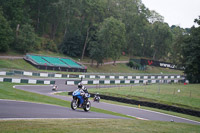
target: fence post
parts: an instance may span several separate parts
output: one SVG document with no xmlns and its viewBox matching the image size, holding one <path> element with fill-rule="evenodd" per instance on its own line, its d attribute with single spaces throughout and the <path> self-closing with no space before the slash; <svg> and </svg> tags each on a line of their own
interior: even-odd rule
<svg viewBox="0 0 200 133">
<path fill-rule="evenodd" d="M 173 95 L 175 95 L 175 87 L 174 90 Z"/>
<path fill-rule="evenodd" d="M 160 94 L 160 88 L 159 88 L 157 93 Z"/>
</svg>

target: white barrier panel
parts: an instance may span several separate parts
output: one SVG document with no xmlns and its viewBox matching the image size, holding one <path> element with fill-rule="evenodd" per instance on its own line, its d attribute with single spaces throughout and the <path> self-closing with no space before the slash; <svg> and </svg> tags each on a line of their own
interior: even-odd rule
<svg viewBox="0 0 200 133">
<path fill-rule="evenodd" d="M 143 82 L 144 84 L 148 82 L 148 80 L 143 80 Z"/>
<path fill-rule="evenodd" d="M 126 85 L 127 84 L 130 84 L 130 80 L 125 80 Z"/>
<path fill-rule="evenodd" d="M 135 83 L 139 83 L 139 80 L 135 80 L 134 84 Z"/>
<path fill-rule="evenodd" d="M 140 79 L 140 76 L 136 76 L 136 79 Z"/>
<path fill-rule="evenodd" d="M 110 76 L 110 79 L 115 79 L 115 76 Z"/>
<path fill-rule="evenodd" d="M 12 83 L 20 83 L 21 80 L 19 79 L 12 79 Z"/>
<path fill-rule="evenodd" d="M 161 79 L 162 77 L 163 76 L 158 76 L 158 79 Z"/>
<path fill-rule="evenodd" d="M 0 82 L 3 82 L 3 78 L 0 78 Z"/>
<path fill-rule="evenodd" d="M 28 83 L 35 84 L 36 84 L 36 80 L 28 80 Z"/>
<path fill-rule="evenodd" d="M 100 76 L 100 79 L 105 79 L 105 76 Z"/>
<path fill-rule="evenodd" d="M 132 79 L 132 76 L 128 76 L 128 79 Z"/>
<path fill-rule="evenodd" d="M 167 80 L 167 83 L 170 83 L 171 81 L 172 80 Z"/>
<path fill-rule="evenodd" d="M 93 84 L 99 84 L 99 80 L 95 80 L 94 79 Z"/>
<path fill-rule="evenodd" d="M 168 76 L 164 76 L 164 79 L 168 79 Z"/>
<path fill-rule="evenodd" d="M 55 74 L 55 77 L 60 78 L 63 76 L 60 74 Z"/>
<path fill-rule="evenodd" d="M 74 81 L 67 81 L 67 85 L 74 85 Z"/>
<path fill-rule="evenodd" d="M 32 72 L 24 72 L 24 75 L 28 76 L 32 76 Z"/>
<path fill-rule="evenodd" d="M 79 78 L 85 78 L 85 75 L 79 75 Z"/>
<path fill-rule="evenodd" d="M 48 77 L 48 73 L 40 73 L 40 76 L 43 77 Z"/>
<path fill-rule="evenodd" d="M 88 81 L 82 81 L 82 84 L 88 84 Z"/>
<path fill-rule="evenodd" d="M 6 75 L 6 72 L 0 72 L 0 75 Z"/>
<path fill-rule="evenodd" d="M 147 79 L 148 77 L 149 76 L 144 76 L 144 79 Z"/>
<path fill-rule="evenodd" d="M 124 76 L 119 76 L 119 79 L 124 79 Z"/>
<path fill-rule="evenodd" d="M 155 79 L 155 76 L 151 76 L 151 79 Z"/>
<path fill-rule="evenodd" d="M 44 81 L 44 84 L 50 84 L 50 81 Z"/>
<path fill-rule="evenodd" d="M 176 77 L 179 78 L 180 78 L 180 74 L 179 76 Z"/>
<path fill-rule="evenodd" d="M 174 79 L 174 76 L 171 76 L 171 79 Z"/>
<path fill-rule="evenodd" d="M 150 82 L 155 83 L 156 83 L 156 80 L 153 80 Z"/>
<path fill-rule="evenodd" d="M 90 78 L 94 79 L 95 77 L 95 75 L 90 75 Z"/>
<path fill-rule="evenodd" d="M 115 84 L 120 84 L 120 80 L 115 80 Z"/>
<path fill-rule="evenodd" d="M 178 80 L 174 80 L 174 83 L 178 83 Z"/>
<path fill-rule="evenodd" d="M 110 84 L 110 80 L 106 80 L 105 79 L 104 84 Z"/>
</svg>

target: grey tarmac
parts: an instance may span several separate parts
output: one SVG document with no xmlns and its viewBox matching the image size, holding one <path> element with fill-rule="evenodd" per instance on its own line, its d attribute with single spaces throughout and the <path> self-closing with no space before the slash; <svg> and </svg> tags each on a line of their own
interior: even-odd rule
<svg viewBox="0 0 200 133">
<path fill-rule="evenodd" d="M 92 119 L 127 119 L 125 118 L 101 113 L 91 112 L 92 111 L 86 112 L 80 109 L 76 110 L 73 110 L 69 108 L 65 107 L 58 106 L 54 105 L 45 104 L 26 102 L 22 101 L 18 101 L 2 99 L 0 101 L 0 120 L 3 119 L 22 119 L 22 118 L 26 119 L 45 118 L 53 118 L 58 119 L 69 118 L 73 118 Z"/>
</svg>

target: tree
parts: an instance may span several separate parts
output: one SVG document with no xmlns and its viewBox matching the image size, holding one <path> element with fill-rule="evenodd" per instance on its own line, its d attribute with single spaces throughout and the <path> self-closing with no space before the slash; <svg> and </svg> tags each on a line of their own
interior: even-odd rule
<svg viewBox="0 0 200 133">
<path fill-rule="evenodd" d="M 65 38 L 61 44 L 59 48 L 60 52 L 61 52 L 66 55 L 73 57 L 80 57 L 82 48 L 80 44 L 83 42 L 82 36 L 81 36 L 77 34 L 78 35 L 68 36 L 70 37 L 65 37 Z"/>
<path fill-rule="evenodd" d="M 103 46 L 108 50 L 105 53 L 105 57 L 111 57 L 113 60 L 115 65 L 116 60 L 119 59 L 119 58 L 121 55 L 123 47 L 126 47 L 125 38 L 125 25 L 120 21 L 112 17 L 105 19 L 98 33 L 98 40 L 102 46 Z"/>
<path fill-rule="evenodd" d="M 0 52 L 6 52 L 8 50 L 9 46 L 9 43 L 10 45 L 13 41 L 12 32 L 12 30 L 9 25 L 7 21 L 3 15 L 3 13 L 0 7 Z"/>
<path fill-rule="evenodd" d="M 83 0 L 82 5 L 83 6 L 81 18 L 82 18 L 81 21 L 82 21 L 83 33 L 85 37 L 85 38 L 82 54 L 81 59 L 83 59 L 85 54 L 85 52 L 87 49 L 87 43 L 89 43 L 90 37 L 90 31 L 92 28 L 96 28 L 96 25 L 99 25 L 97 24 L 103 21 L 104 13 L 104 9 L 105 3 L 103 1 L 95 0 Z"/>
<path fill-rule="evenodd" d="M 179 65 L 183 63 L 181 63 L 182 55 L 181 50 L 181 46 L 184 42 L 183 43 L 185 36 L 185 35 L 189 34 L 186 30 L 178 26 L 173 25 L 172 27 L 171 25 L 172 37 L 172 43 L 170 49 L 170 58 L 169 56 L 170 62 L 171 62 L 175 64 L 179 64 Z"/>
<path fill-rule="evenodd" d="M 25 22 L 29 21 L 28 16 L 27 12 L 26 14 L 25 5 L 25 0 L 16 0 L 18 1 L 12 0 L 1 0 L 0 3 L 1 7 L 2 6 L 5 17 L 9 22 L 10 20 L 10 25 L 13 30 L 15 30 L 16 29 L 18 24 L 20 24 L 20 25 L 25 23 Z"/>
<path fill-rule="evenodd" d="M 157 59 L 157 60 L 162 58 L 166 58 L 169 52 L 170 46 L 172 39 L 172 34 L 169 28 L 168 24 L 159 22 L 155 22 L 153 25 L 152 36 L 153 41 L 152 44 L 153 51 L 153 55 L 152 55 L 154 60 Z"/>
<path fill-rule="evenodd" d="M 92 43 L 91 41 L 88 49 L 90 50 L 90 57 L 92 60 L 92 64 L 93 66 L 93 61 L 94 59 L 97 63 L 97 67 L 98 67 L 100 66 L 98 65 L 103 63 L 103 59 L 106 57 L 104 55 L 106 51 L 105 47 L 99 43 L 97 42 L 99 41 L 92 41 Z"/>
<path fill-rule="evenodd" d="M 187 75 L 187 79 L 192 83 L 200 83 L 200 60 L 199 62 L 200 56 L 200 27 L 194 27 L 194 25 L 191 29 L 191 34 L 186 36 L 184 40 L 184 44 L 182 46 L 182 50 L 183 58 L 182 62 L 185 67 L 184 73 Z M 199 26 L 200 24 L 200 16 L 199 19 L 195 19 L 195 21 Z"/>
<path fill-rule="evenodd" d="M 164 22 L 164 17 L 160 15 L 160 14 L 153 10 L 151 12 L 150 10 L 150 15 L 148 19 L 149 19 L 150 23 L 160 22 Z"/>
<path fill-rule="evenodd" d="M 31 51 L 33 51 L 36 46 L 37 45 L 39 40 L 37 35 L 34 32 L 34 30 L 32 26 L 28 24 L 24 24 L 19 31 L 19 34 L 16 39 L 16 44 L 15 48 L 19 51 L 25 53 Z"/>
</svg>

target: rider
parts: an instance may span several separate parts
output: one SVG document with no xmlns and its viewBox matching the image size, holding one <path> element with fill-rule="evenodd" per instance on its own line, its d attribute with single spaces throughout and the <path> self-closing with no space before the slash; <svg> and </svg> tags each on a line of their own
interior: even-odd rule
<svg viewBox="0 0 200 133">
<path fill-rule="evenodd" d="M 88 94 L 87 88 L 86 87 L 82 85 L 81 81 L 79 84 L 78 82 L 78 87 L 80 91 L 82 96 L 84 97 L 82 98 L 86 98 Z M 80 103 L 79 107 L 81 107 L 84 101 L 84 99 L 80 99 Z"/>
<path fill-rule="evenodd" d="M 52 90 L 55 91 L 57 91 L 58 87 L 57 85 L 54 85 Z"/>
<path fill-rule="evenodd" d="M 99 93 L 96 93 L 94 97 L 94 100 L 97 99 L 101 100 L 100 99 Z"/>
</svg>

